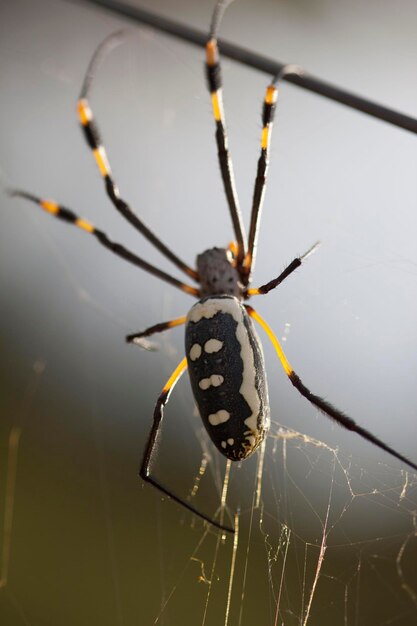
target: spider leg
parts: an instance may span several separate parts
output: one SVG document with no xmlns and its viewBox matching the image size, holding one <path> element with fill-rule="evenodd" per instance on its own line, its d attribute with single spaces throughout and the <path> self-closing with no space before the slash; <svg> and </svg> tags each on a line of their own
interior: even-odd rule
<svg viewBox="0 0 417 626">
<path fill-rule="evenodd" d="M 249 283 L 254 269 L 260 221 L 267 177 L 267 173 L 269 162 L 269 149 L 271 138 L 272 129 L 278 95 L 278 90 L 276 85 L 283 76 L 289 73 L 294 73 L 299 74 L 302 70 L 297 66 L 289 64 L 284 66 L 267 87 L 262 112 L 262 122 L 261 151 L 257 166 L 257 172 L 255 181 L 252 205 L 248 244 L 248 251 L 245 260 L 244 266 L 245 274 L 245 284 Z"/>
<path fill-rule="evenodd" d="M 206 75 L 211 98 L 214 119 L 216 124 L 216 139 L 220 169 L 235 233 L 238 248 L 237 253 L 237 264 L 241 269 L 246 253 L 246 238 L 235 183 L 231 158 L 229 154 L 223 107 L 221 70 L 217 42 L 217 34 L 224 11 L 231 0 L 222 0 L 217 3 L 214 11 L 208 40 L 206 44 Z"/>
<path fill-rule="evenodd" d="M 199 298 L 199 290 L 182 282 L 147 262 L 127 249 L 122 245 L 118 243 L 112 242 L 104 232 L 96 228 L 90 223 L 79 216 L 71 210 L 50 200 L 45 200 L 24 191 L 16 190 L 10 190 L 9 193 L 12 197 L 20 197 L 35 203 L 47 212 L 60 219 L 75 226 L 88 233 L 95 236 L 99 243 L 120 257 L 128 261 L 134 265 L 163 280 L 187 293 Z"/>
<path fill-rule="evenodd" d="M 280 284 L 301 265 L 304 260 L 311 254 L 315 251 L 320 244 L 320 242 L 316 242 L 310 249 L 301 256 L 294 259 L 284 270 L 278 277 L 265 284 L 258 288 L 248 289 L 246 290 L 245 295 L 246 298 L 256 295 L 264 295 L 268 293 L 275 288 Z"/>
<path fill-rule="evenodd" d="M 186 323 L 186 316 L 181 317 L 176 319 L 154 325 L 148 328 L 143 331 L 127 335 L 125 340 L 129 343 L 132 343 L 141 347 L 148 350 L 154 350 L 156 349 L 155 345 L 150 342 L 147 342 L 145 338 L 157 333 L 163 332 L 169 329 Z"/>
<path fill-rule="evenodd" d="M 199 511 L 187 502 L 183 500 L 170 491 L 151 476 L 151 472 L 154 453 L 157 445 L 163 418 L 163 410 L 169 399 L 171 392 L 183 373 L 187 368 L 187 358 L 184 357 L 166 383 L 158 399 L 154 410 L 153 423 L 146 446 L 140 470 L 140 476 L 146 481 L 150 483 L 169 497 L 193 513 L 219 529 L 229 532 L 234 533 L 234 529 L 219 523 L 203 513 Z"/>
<path fill-rule="evenodd" d="M 417 465 L 415 464 L 386 444 L 370 432 L 356 423 L 354 420 L 325 400 L 311 392 L 303 383 L 297 374 L 295 373 L 287 359 L 275 335 L 270 327 L 252 307 L 245 305 L 249 315 L 259 323 L 263 328 L 274 346 L 282 366 L 285 372 L 293 385 L 305 398 L 322 412 L 345 428 L 356 433 L 373 444 L 409 466 L 417 472 Z"/>
<path fill-rule="evenodd" d="M 278 90 L 274 84 L 270 84 L 267 88 L 263 106 L 262 121 L 261 153 L 258 162 L 253 196 L 248 246 L 248 250 L 245 261 L 245 270 L 247 273 L 246 279 L 248 284 L 254 268 L 259 226 L 267 176 L 267 171 L 269 163 L 269 148 L 273 122 L 278 94 Z"/>
<path fill-rule="evenodd" d="M 101 139 L 99 130 L 88 102 L 88 97 L 92 81 L 97 70 L 105 55 L 116 45 L 122 42 L 122 33 L 119 31 L 112 34 L 103 41 L 95 52 L 88 67 L 77 106 L 79 120 L 87 143 L 92 151 L 101 175 L 105 184 L 107 194 L 117 210 L 146 238 L 164 255 L 182 271 L 194 280 L 198 280 L 198 273 L 176 256 L 149 228 L 120 195 L 118 188 L 114 180 L 104 145 Z"/>
</svg>

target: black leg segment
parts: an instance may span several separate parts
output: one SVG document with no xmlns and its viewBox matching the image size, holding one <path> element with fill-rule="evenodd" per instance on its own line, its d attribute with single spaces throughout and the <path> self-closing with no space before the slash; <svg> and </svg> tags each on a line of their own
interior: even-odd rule
<svg viewBox="0 0 417 626">
<path fill-rule="evenodd" d="M 246 254 L 246 239 L 235 183 L 231 158 L 229 154 L 223 107 L 221 71 L 217 41 L 217 33 L 223 13 L 230 1 L 217 2 L 214 12 L 208 40 L 206 46 L 206 76 L 212 104 L 213 114 L 216 125 L 216 139 L 220 169 L 231 216 L 238 248 L 237 253 L 237 260 L 238 268 L 242 269 L 243 264 Z"/>
<path fill-rule="evenodd" d="M 278 286 L 299 267 L 300 267 L 305 259 L 311 254 L 315 251 L 320 244 L 320 242 L 316 242 L 308 251 L 301 256 L 294 259 L 283 271 L 278 277 L 265 284 L 258 288 L 247 289 L 245 293 L 246 298 L 257 295 L 265 295 Z"/>
<path fill-rule="evenodd" d="M 284 370 L 293 385 L 300 393 L 303 396 L 323 413 L 348 430 L 355 432 L 363 438 L 369 441 L 378 447 L 417 471 L 417 465 L 386 444 L 367 430 L 359 425 L 351 418 L 322 398 L 314 394 L 305 386 L 288 361 L 275 335 L 269 326 L 252 307 L 245 305 L 249 315 L 257 321 L 264 329 L 273 344 L 279 359 Z"/>
<path fill-rule="evenodd" d="M 184 372 L 187 368 L 187 360 L 185 356 L 171 376 L 164 387 L 159 397 L 154 410 L 153 423 L 146 446 L 140 470 L 140 475 L 144 480 L 148 482 L 178 503 L 186 508 L 193 513 L 212 525 L 224 531 L 234 533 L 234 528 L 223 525 L 195 508 L 190 504 L 177 496 L 157 481 L 151 475 L 152 464 L 155 449 L 156 449 L 163 418 L 163 410 L 169 399 L 170 393 Z"/>
<path fill-rule="evenodd" d="M 144 347 L 140 341 L 142 339 L 167 330 L 176 326 L 182 325 L 186 323 L 186 316 L 178 318 L 165 322 L 159 323 L 148 328 L 143 331 L 131 334 L 126 336 L 127 343 L 137 343 L 139 346 Z"/>
<path fill-rule="evenodd" d="M 121 258 L 187 293 L 198 298 L 200 291 L 196 288 L 183 283 L 170 275 L 150 264 L 118 243 L 112 242 L 104 232 L 96 228 L 86 220 L 80 217 L 71 210 L 50 200 L 45 200 L 25 191 L 15 190 L 10 190 L 9 195 L 16 197 L 21 197 L 37 204 L 44 210 L 57 218 L 73 225 L 90 234 L 95 236 L 99 243 Z"/>
<path fill-rule="evenodd" d="M 92 151 L 104 183 L 107 194 L 117 210 L 149 241 L 165 256 L 182 271 L 194 280 L 198 280 L 198 274 L 169 249 L 151 230 L 133 210 L 127 202 L 121 198 L 118 188 L 113 177 L 108 159 L 97 124 L 94 119 L 88 100 L 89 93 L 93 79 L 98 68 L 105 55 L 114 47 L 123 41 L 123 33 L 119 31 L 110 35 L 99 46 L 93 56 L 86 73 L 77 107 L 79 120 L 87 143 Z"/>
</svg>

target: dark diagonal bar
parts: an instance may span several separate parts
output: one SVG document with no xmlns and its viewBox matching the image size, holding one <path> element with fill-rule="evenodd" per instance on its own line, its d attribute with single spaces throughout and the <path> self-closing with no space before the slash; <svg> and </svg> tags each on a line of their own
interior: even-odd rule
<svg viewBox="0 0 417 626">
<path fill-rule="evenodd" d="M 354 109 L 409 131 L 417 134 L 417 119 L 401 113 L 352 93 L 318 78 L 303 70 L 300 75 L 288 74 L 281 79 Z M 207 33 L 145 10 L 114 0 L 83 0 L 83 2 L 96 5 L 139 23 L 148 25 L 158 30 L 193 44 L 203 47 L 207 40 Z M 231 43 L 220 39 L 219 44 L 222 55 L 272 76 L 277 75 L 287 63 L 278 62 Z"/>
</svg>

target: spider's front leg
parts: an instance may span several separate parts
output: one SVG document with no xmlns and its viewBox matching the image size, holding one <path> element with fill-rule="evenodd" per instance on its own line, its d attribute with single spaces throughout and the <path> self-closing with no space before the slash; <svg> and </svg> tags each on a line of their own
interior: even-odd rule
<svg viewBox="0 0 417 626">
<path fill-rule="evenodd" d="M 123 31 L 118 31 L 110 35 L 99 45 L 92 58 L 88 67 L 77 105 L 78 118 L 86 141 L 93 155 L 104 183 L 107 194 L 117 211 L 137 230 L 146 238 L 167 258 L 183 272 L 194 280 L 198 280 L 197 272 L 180 259 L 144 222 L 125 200 L 121 196 L 117 185 L 113 176 L 106 150 L 104 146 L 98 126 L 89 103 L 89 96 L 93 80 L 101 63 L 110 50 L 123 41 L 124 37 Z"/>
<path fill-rule="evenodd" d="M 47 200 L 34 195 L 25 191 L 15 189 L 11 189 L 7 191 L 11 197 L 19 197 L 29 201 L 38 205 L 46 212 L 58 219 L 74 226 L 88 234 L 94 236 L 101 245 L 121 258 L 166 282 L 176 287 L 186 293 L 199 298 L 200 294 L 199 289 L 186 284 L 149 263 L 117 242 L 112 241 L 105 232 L 97 228 L 88 221 L 80 216 L 70 209 L 52 200 Z"/>
</svg>

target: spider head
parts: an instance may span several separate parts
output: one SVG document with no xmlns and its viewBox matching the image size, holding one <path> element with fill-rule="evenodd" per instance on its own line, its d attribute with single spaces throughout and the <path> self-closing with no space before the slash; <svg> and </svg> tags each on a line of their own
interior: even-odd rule
<svg viewBox="0 0 417 626">
<path fill-rule="evenodd" d="M 241 300 L 243 299 L 243 286 L 241 282 L 239 274 L 236 268 L 233 254 L 230 249 L 220 248 L 212 248 L 197 256 L 197 270 L 199 275 L 201 286 L 201 297 L 213 295 L 220 295 L 229 294 L 234 296 Z"/>
</svg>

